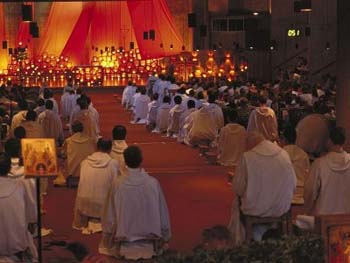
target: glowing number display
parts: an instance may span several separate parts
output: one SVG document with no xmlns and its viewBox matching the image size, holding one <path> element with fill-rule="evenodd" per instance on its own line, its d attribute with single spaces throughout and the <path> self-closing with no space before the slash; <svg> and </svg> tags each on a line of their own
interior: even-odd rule
<svg viewBox="0 0 350 263">
<path fill-rule="evenodd" d="M 297 37 L 301 36 L 301 30 L 299 29 L 289 29 L 288 32 L 288 37 Z"/>
</svg>

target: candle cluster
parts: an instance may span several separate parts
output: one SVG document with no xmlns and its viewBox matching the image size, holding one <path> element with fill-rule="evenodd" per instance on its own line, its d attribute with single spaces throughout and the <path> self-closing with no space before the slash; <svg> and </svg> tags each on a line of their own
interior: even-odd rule
<svg viewBox="0 0 350 263">
<path fill-rule="evenodd" d="M 226 52 L 221 59 L 214 50 L 204 51 L 183 52 L 175 56 L 153 59 L 142 59 L 139 49 L 131 49 L 127 52 L 122 48 L 107 47 L 103 50 L 99 50 L 92 56 L 90 65 L 79 66 L 72 63 L 68 57 L 50 55 L 45 53 L 32 59 L 27 57 L 26 48 L 19 48 L 11 56 L 10 62 L 6 70 L 0 70 L 0 82 L 4 82 L 7 80 L 14 80 L 20 82 L 26 86 L 36 86 L 44 84 L 53 87 L 57 87 L 64 86 L 67 79 L 73 80 L 77 86 L 86 86 L 90 87 L 123 85 L 130 80 L 142 85 L 153 72 L 160 73 L 172 72 L 178 79 L 187 80 L 192 77 L 201 78 L 211 78 L 215 79 L 220 78 L 232 81 L 238 76 L 244 74 L 248 69 L 248 64 L 246 60 L 241 57 L 235 62 L 230 52 Z"/>
</svg>

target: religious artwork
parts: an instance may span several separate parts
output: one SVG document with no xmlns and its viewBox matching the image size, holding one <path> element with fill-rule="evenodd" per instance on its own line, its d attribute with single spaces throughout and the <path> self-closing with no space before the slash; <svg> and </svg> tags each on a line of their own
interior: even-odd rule
<svg viewBox="0 0 350 263">
<path fill-rule="evenodd" d="M 324 241 L 325 251 L 325 262 L 330 263 L 350 263 L 350 215 L 344 214 L 337 215 L 328 215 L 320 216 L 316 217 L 315 224 L 315 231 L 321 234 Z"/>
<path fill-rule="evenodd" d="M 54 139 L 42 138 L 35 139 L 22 139 L 21 141 L 23 161 L 24 163 L 24 172 L 26 177 L 35 177 L 39 176 L 41 177 L 54 176 L 58 174 L 58 169 L 55 143 Z"/>
<path fill-rule="evenodd" d="M 329 228 L 329 244 L 328 249 L 329 259 L 329 263 L 350 263 L 350 226 L 348 225 L 344 225 L 340 226 L 334 226 Z"/>
</svg>

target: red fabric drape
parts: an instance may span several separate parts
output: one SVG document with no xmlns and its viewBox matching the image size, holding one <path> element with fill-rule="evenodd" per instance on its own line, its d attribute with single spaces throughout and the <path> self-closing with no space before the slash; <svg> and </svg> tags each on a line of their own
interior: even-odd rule
<svg viewBox="0 0 350 263">
<path fill-rule="evenodd" d="M 3 3 L 0 2 L 0 40 L 1 42 L 7 40 L 6 35 L 5 23 L 4 8 Z M 4 49 L 0 48 L 0 69 L 5 69 L 7 68 L 8 60 L 8 54 L 7 49 Z"/>
<path fill-rule="evenodd" d="M 101 49 L 103 50 L 107 47 L 111 47 L 114 46 L 117 50 L 120 46 L 127 50 L 131 41 L 135 42 L 135 38 L 132 24 L 131 19 L 126 1 L 120 1 L 110 2 L 96 2 L 94 12 L 91 23 L 90 36 L 90 45 L 98 49 L 97 51 L 91 51 L 91 55 L 98 55 Z M 137 46 L 135 43 L 135 49 Z"/>
<path fill-rule="evenodd" d="M 167 6 L 164 0 L 141 1 L 135 0 L 129 0 L 127 1 L 134 29 L 135 30 L 135 34 L 141 55 L 145 58 L 152 58 L 178 54 L 181 50 L 183 42 L 176 29 Z M 151 30 L 151 29 L 155 29 L 156 36 L 155 40 L 143 40 L 143 32 Z M 173 48 L 171 50 L 171 44 Z"/>
<path fill-rule="evenodd" d="M 67 42 L 82 11 L 82 2 L 55 2 L 51 4 L 49 15 L 44 29 L 42 32 L 37 54 L 41 55 L 45 52 L 51 55 L 60 55 Z"/>
<path fill-rule="evenodd" d="M 29 29 L 30 23 L 28 22 L 20 22 L 17 36 L 16 43 L 16 47 L 20 46 L 23 47 L 27 47 L 27 51 L 28 57 L 31 57 L 33 53 L 33 41 L 32 37 L 30 33 L 30 27 Z"/>
<path fill-rule="evenodd" d="M 73 31 L 68 40 L 62 52 L 62 56 L 67 56 L 72 61 L 74 65 L 78 65 L 89 64 L 89 47 L 85 44 L 89 34 L 90 26 L 94 14 L 95 4 L 93 1 L 88 3 L 84 3 L 82 12 L 75 26 Z"/>
<path fill-rule="evenodd" d="M 16 41 L 16 47 L 20 46 L 23 47 L 27 47 L 27 53 L 28 57 L 31 57 L 33 54 L 33 41 L 32 37 L 30 33 L 30 23 L 21 21 L 18 29 Z M 31 4 L 32 6 L 33 18 L 34 16 L 34 6 L 33 2 L 26 2 L 26 4 Z"/>
</svg>

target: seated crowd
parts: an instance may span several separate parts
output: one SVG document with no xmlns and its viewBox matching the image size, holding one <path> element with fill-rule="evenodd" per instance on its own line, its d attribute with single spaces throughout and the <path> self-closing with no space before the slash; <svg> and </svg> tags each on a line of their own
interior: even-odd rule
<svg viewBox="0 0 350 263">
<path fill-rule="evenodd" d="M 195 80 L 178 85 L 173 77 L 151 76 L 145 87 L 137 87 L 131 82 L 124 88 L 121 105 L 133 113 L 131 124 L 144 124 L 150 132 L 164 135 L 191 147 L 206 146 L 216 157 L 217 163 L 229 167 L 233 172 L 232 184 L 235 196 L 228 228 L 215 227 L 204 232 L 204 238 L 209 235 L 210 242 L 204 242 L 206 247 L 225 247 L 246 241 L 245 217 L 277 218 L 289 214 L 292 204 L 305 204 L 307 216 L 329 214 L 350 213 L 350 208 L 347 201 L 348 176 L 350 176 L 350 157 L 343 148 L 346 138 L 344 128 L 333 126 L 334 112 L 334 85 L 317 85 L 313 87 L 289 80 L 284 80 L 271 84 L 237 82 L 232 86 L 224 81 L 216 83 Z M 33 241 L 36 219 L 35 180 L 25 178 L 21 153 L 21 139 L 26 138 L 54 138 L 59 150 L 58 155 L 64 159 L 61 171 L 53 183 L 63 185 L 77 184 L 77 193 L 74 207 L 72 227 L 86 235 L 103 232 L 98 252 L 105 255 L 130 259 L 147 259 L 160 254 L 172 236 L 167 205 L 159 182 L 142 168 L 143 158 L 141 148 L 127 145 L 127 129 L 121 125 L 116 125 L 112 131 L 110 140 L 101 137 L 99 114 L 86 94 L 69 83 L 64 90 L 59 108 L 51 90 L 45 89 L 33 100 L 23 88 L 9 85 L 0 87 L 0 104 L 5 108 L 0 113 L 2 122 L 1 137 L 5 141 L 0 158 L 0 227 L 4 233 L 0 239 L 0 257 L 9 262 L 20 262 L 28 258 L 34 262 L 37 256 Z M 273 224 L 258 224 L 253 227 L 253 238 L 259 241 Z M 41 194 L 47 193 L 47 180 L 41 180 Z"/>
</svg>

